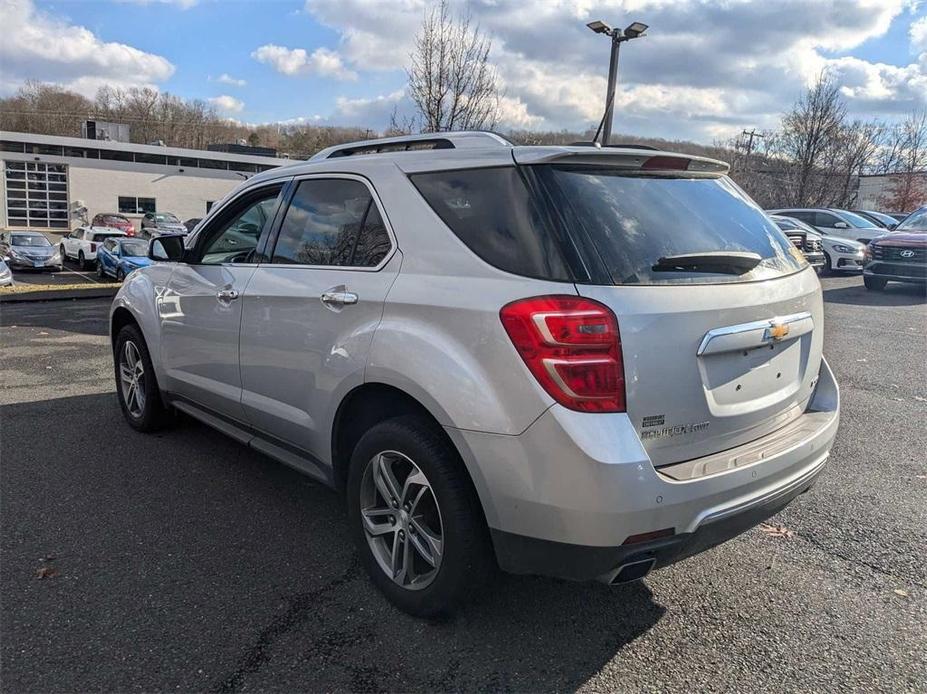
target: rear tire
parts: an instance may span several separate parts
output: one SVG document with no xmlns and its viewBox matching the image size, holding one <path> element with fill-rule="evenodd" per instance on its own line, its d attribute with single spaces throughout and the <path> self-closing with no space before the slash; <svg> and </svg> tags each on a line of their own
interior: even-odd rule
<svg viewBox="0 0 927 694">
<path fill-rule="evenodd" d="M 114 363 L 117 397 L 124 416 L 129 425 L 141 432 L 151 432 L 159 430 L 170 422 L 170 412 L 163 403 L 148 349 L 140 330 L 136 325 L 130 324 L 122 328 L 117 337 L 114 352 Z"/>
<path fill-rule="evenodd" d="M 355 447 L 351 458 L 347 487 L 347 501 L 349 524 L 362 560 L 373 582 L 395 606 L 413 616 L 430 617 L 448 613 L 478 592 L 495 572 L 495 564 L 481 506 L 457 452 L 436 426 L 423 416 L 409 415 L 380 422 L 366 432 Z"/>
<path fill-rule="evenodd" d="M 867 290 L 880 291 L 884 290 L 887 284 L 887 280 L 878 277 L 864 276 L 864 284 Z"/>
<path fill-rule="evenodd" d="M 82 250 L 78 254 L 78 262 L 81 269 L 85 270 L 88 268 L 88 264 L 86 260 L 85 256 Z"/>
</svg>

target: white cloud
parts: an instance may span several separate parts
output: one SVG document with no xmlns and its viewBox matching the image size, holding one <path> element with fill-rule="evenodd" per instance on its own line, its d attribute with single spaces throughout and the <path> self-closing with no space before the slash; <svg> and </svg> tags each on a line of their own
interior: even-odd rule
<svg viewBox="0 0 927 694">
<path fill-rule="evenodd" d="M 242 79 L 238 79 L 231 76 L 227 73 L 224 73 L 214 80 L 220 83 L 232 86 L 239 87 L 243 87 L 247 84 L 246 80 Z"/>
<path fill-rule="evenodd" d="M 226 113 L 239 113 L 243 110 L 245 105 L 244 102 L 230 95 L 221 95 L 208 100 L 220 111 Z"/>
<path fill-rule="evenodd" d="M 35 8 L 31 0 L 0 0 L 0 14 L 3 18 L 3 39 L 0 43 L 0 92 L 9 93 L 29 79 L 58 83 L 89 96 L 94 94 L 97 86 L 105 83 L 116 86 L 151 86 L 167 79 L 173 74 L 175 67 L 164 57 L 143 51 L 123 43 L 103 41 L 85 27 L 74 25 Z"/>
<path fill-rule="evenodd" d="M 268 44 L 258 48 L 251 54 L 252 58 L 269 65 L 282 74 L 289 76 L 314 75 L 342 80 L 357 80 L 357 73 L 349 69 L 345 66 L 341 57 L 337 52 L 321 47 L 316 49 L 310 54 L 303 48 L 292 49 L 272 44 Z"/>
<path fill-rule="evenodd" d="M 916 19 L 911 28 L 912 49 L 924 52 L 911 64 L 897 65 L 851 57 L 853 49 L 884 36 L 891 24 L 916 7 L 915 0 L 792 0 L 788 8 L 769 0 L 596 0 L 524 0 L 518 3 L 495 0 L 450 0 L 457 11 L 470 11 L 474 21 L 493 38 L 493 58 L 506 91 L 502 126 L 582 129 L 596 126 L 603 112 L 609 41 L 590 33 L 584 23 L 600 17 L 645 20 L 652 26 L 646 37 L 623 46 L 615 114 L 615 131 L 711 140 L 723 133 L 734 134 L 743 127 L 769 127 L 824 68 L 841 82 L 851 114 L 886 117 L 927 102 L 927 18 Z M 355 71 L 399 70 L 407 65 L 416 32 L 430 4 L 427 0 L 305 0 L 305 12 L 340 34 L 339 52 L 347 67 Z M 386 97 L 366 100 L 373 108 Z M 344 117 L 345 104 L 340 102 L 337 116 Z"/>
</svg>

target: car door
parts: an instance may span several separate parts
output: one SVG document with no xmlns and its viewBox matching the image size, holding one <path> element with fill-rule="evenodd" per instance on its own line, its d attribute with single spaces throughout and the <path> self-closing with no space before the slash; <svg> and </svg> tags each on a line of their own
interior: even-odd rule
<svg viewBox="0 0 927 694">
<path fill-rule="evenodd" d="M 244 293 L 241 344 L 242 405 L 250 425 L 271 437 L 325 462 L 330 458 L 330 433 L 336 405 L 351 388 L 361 385 L 372 336 L 381 318 L 385 297 L 398 272 L 401 259 L 378 198 L 369 182 L 357 176 L 323 176 L 304 177 L 295 181 L 273 245 Z"/>
<path fill-rule="evenodd" d="M 85 233 L 85 229 L 82 227 L 65 236 L 62 241 L 65 248 L 66 255 L 73 258 L 77 258 L 81 243 Z"/>
<path fill-rule="evenodd" d="M 243 417 L 240 402 L 241 385 L 238 349 L 242 302 L 241 297 L 256 267 L 256 250 L 270 229 L 283 187 L 283 182 L 248 189 L 229 201 L 196 238 L 195 245 L 187 250 L 184 261 L 177 264 L 163 293 L 170 301 L 161 301 L 161 357 L 167 380 L 166 387 L 170 392 L 221 415 L 240 421 Z"/>
</svg>

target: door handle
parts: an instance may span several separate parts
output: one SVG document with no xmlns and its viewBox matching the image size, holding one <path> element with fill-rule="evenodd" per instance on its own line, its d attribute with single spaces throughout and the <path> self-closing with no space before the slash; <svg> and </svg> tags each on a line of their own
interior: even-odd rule
<svg viewBox="0 0 927 694">
<path fill-rule="evenodd" d="M 228 303 L 235 300 L 239 298 L 239 294 L 236 290 L 232 289 L 224 289 L 217 292 L 216 297 L 221 302 Z"/>
<path fill-rule="evenodd" d="M 323 292 L 320 297 L 322 304 L 329 308 L 337 310 L 344 306 L 357 304 L 359 298 L 356 293 L 346 291 L 343 286 Z"/>
</svg>

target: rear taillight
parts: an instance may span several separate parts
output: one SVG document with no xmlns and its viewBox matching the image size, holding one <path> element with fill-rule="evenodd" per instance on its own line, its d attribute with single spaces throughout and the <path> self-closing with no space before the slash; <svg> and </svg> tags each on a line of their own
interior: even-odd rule
<svg viewBox="0 0 927 694">
<path fill-rule="evenodd" d="M 93 243 L 90 243 L 90 252 L 96 252 L 96 248 L 97 244 Z"/>
<path fill-rule="evenodd" d="M 518 352 L 540 385 L 559 403 L 571 409 L 584 412 L 625 412 L 625 396 L 623 362 L 617 319 L 609 308 L 593 300 L 572 296 L 542 296 L 516 301 L 501 308 L 500 315 L 503 325 Z"/>
</svg>

